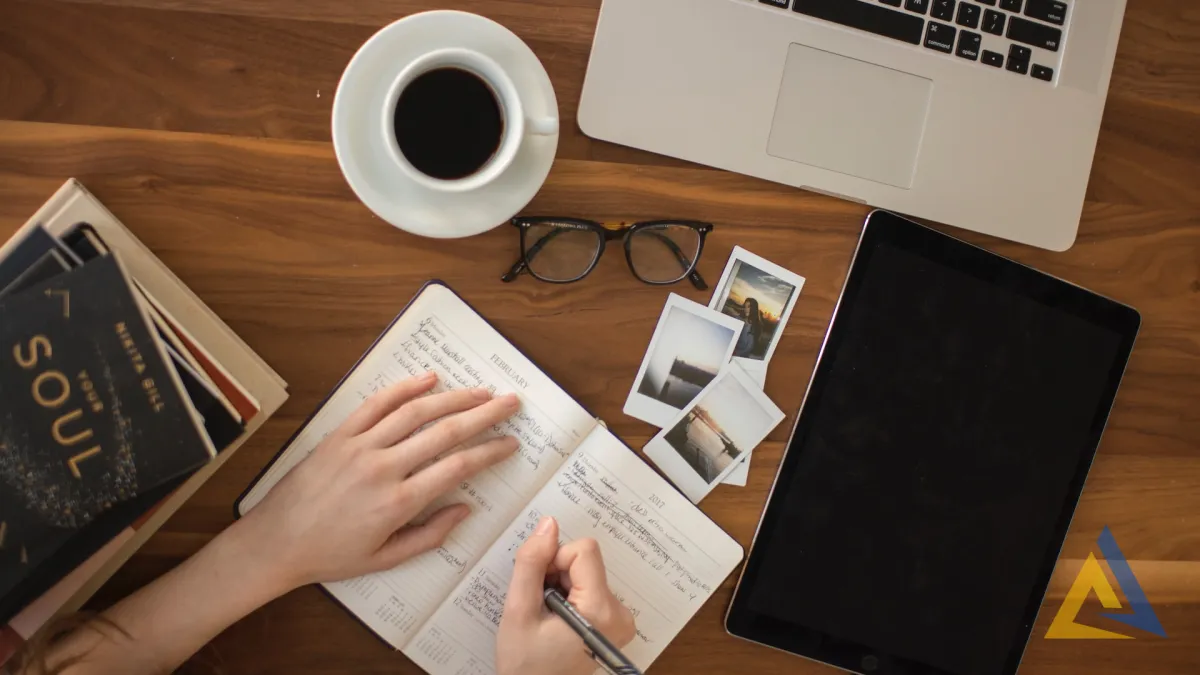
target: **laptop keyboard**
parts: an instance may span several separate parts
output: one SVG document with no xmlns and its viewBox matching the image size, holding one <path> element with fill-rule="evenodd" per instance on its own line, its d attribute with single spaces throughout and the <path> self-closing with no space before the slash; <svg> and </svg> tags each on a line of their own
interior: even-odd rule
<svg viewBox="0 0 1200 675">
<path fill-rule="evenodd" d="M 1058 0 L 757 0 L 761 3 L 925 48 L 930 50 L 1043 81 L 1053 82 L 1059 63 L 1069 3 Z"/>
</svg>

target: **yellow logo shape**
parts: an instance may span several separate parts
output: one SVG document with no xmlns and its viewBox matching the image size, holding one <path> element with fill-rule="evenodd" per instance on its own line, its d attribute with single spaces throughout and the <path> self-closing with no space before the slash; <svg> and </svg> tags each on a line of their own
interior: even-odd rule
<svg viewBox="0 0 1200 675">
<path fill-rule="evenodd" d="M 1134 639 L 1129 636 L 1077 623 L 1075 619 L 1091 591 L 1095 591 L 1103 607 L 1109 609 L 1121 609 L 1122 605 L 1093 552 L 1088 557 L 1068 592 L 1064 601 L 1045 636 L 1046 639 Z"/>
</svg>

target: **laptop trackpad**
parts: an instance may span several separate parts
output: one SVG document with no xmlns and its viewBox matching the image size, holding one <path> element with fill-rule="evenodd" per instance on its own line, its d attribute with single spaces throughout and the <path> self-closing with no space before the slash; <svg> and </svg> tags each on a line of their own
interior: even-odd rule
<svg viewBox="0 0 1200 675">
<path fill-rule="evenodd" d="M 770 155 L 906 189 L 911 187 L 932 93 L 932 81 L 918 76 L 793 43 L 789 50 L 768 147 Z"/>
</svg>

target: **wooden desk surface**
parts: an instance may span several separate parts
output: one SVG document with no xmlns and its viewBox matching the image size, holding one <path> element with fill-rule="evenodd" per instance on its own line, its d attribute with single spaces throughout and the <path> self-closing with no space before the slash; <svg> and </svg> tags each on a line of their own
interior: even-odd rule
<svg viewBox="0 0 1200 675">
<path fill-rule="evenodd" d="M 640 447 L 654 431 L 620 410 L 668 290 L 637 284 L 619 255 L 609 255 L 586 282 L 566 287 L 497 280 L 517 256 L 517 239 L 508 227 L 463 242 L 418 239 L 387 226 L 357 201 L 339 173 L 330 141 L 330 108 L 339 75 L 356 48 L 378 28 L 408 13 L 440 7 L 426 0 L 107 0 L 82 2 L 0 0 L 0 236 L 7 236 L 69 176 L 78 177 L 291 384 L 292 399 L 278 415 L 186 506 L 104 590 L 97 602 L 109 602 L 181 561 L 230 522 L 232 501 L 424 279 L 435 275 L 447 280 L 633 446 Z M 956 231 L 957 235 L 1135 306 L 1144 314 L 1144 327 L 1021 671 L 1025 675 L 1183 674 L 1195 672 L 1200 656 L 1200 16 L 1193 0 L 1130 0 L 1078 244 L 1066 254 L 1051 253 Z M 557 89 L 564 124 L 558 158 L 547 184 L 526 211 L 597 218 L 682 217 L 716 222 L 700 271 L 715 282 L 734 244 L 762 253 L 809 279 L 771 370 L 767 392 L 794 416 L 840 289 L 866 209 L 854 204 L 587 139 L 574 122 L 600 0 L 468 0 L 448 5 L 496 18 L 525 39 L 544 62 Z M 289 595 L 234 626 L 201 656 L 232 673 L 418 672 L 312 588 Z M 1047 641 L 1041 636 L 1104 525 L 1111 526 L 1170 637 L 1124 641 Z M 652 672 L 832 673 L 828 668 L 730 638 L 720 624 L 733 585 L 730 579 L 658 662 Z M 787 436 L 790 420 L 756 453 L 748 488 L 721 487 L 702 506 L 738 540 L 749 544 Z M 681 283 L 672 290 L 703 302 L 707 296 Z"/>
</svg>

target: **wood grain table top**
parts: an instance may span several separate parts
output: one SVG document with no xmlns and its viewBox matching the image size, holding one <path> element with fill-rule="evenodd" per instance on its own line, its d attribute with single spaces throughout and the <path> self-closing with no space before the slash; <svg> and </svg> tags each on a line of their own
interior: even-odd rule
<svg viewBox="0 0 1200 675">
<path fill-rule="evenodd" d="M 290 383 L 292 397 L 283 410 L 222 469 L 107 586 L 95 602 L 102 607 L 181 561 L 231 522 L 232 502 L 424 280 L 444 278 L 631 445 L 640 448 L 656 430 L 620 412 L 668 290 L 638 284 L 619 255 L 607 255 L 587 281 L 569 286 L 498 282 L 517 255 L 517 237 L 509 227 L 462 241 L 434 241 L 407 235 L 376 218 L 355 198 L 338 170 L 330 140 L 330 110 L 337 81 L 351 54 L 378 28 L 404 15 L 441 6 L 424 0 L 0 0 L 0 236 L 8 237 L 67 177 L 76 176 Z M 1200 670 L 1200 8 L 1193 0 L 1130 0 L 1077 245 L 1057 254 L 955 230 L 954 234 L 1134 306 L 1145 324 L 1022 666 L 1022 675 L 1185 674 Z M 734 244 L 756 251 L 807 277 L 807 283 L 770 370 L 766 391 L 790 416 L 756 453 L 747 488 L 720 487 L 702 508 L 739 541 L 749 544 L 848 267 L 866 207 L 589 139 L 574 122 L 600 0 L 461 0 L 452 6 L 492 17 L 523 37 L 546 65 L 557 91 L 564 124 L 558 157 L 544 188 L 526 211 L 606 220 L 669 217 L 707 220 L 716 224 L 699 269 L 714 282 Z M 385 647 L 316 589 L 292 593 L 233 626 L 198 657 L 230 673 L 416 673 L 414 665 Z M 1105 525 L 1112 528 L 1169 636 L 1119 641 L 1057 641 L 1042 637 L 1074 577 Z M 656 664 L 651 672 L 833 673 L 823 666 L 728 637 L 721 622 L 734 582 L 730 578 Z M 703 303 L 708 295 L 681 284 L 669 289 Z M 1094 596 L 1081 617 L 1100 620 Z"/>
</svg>

